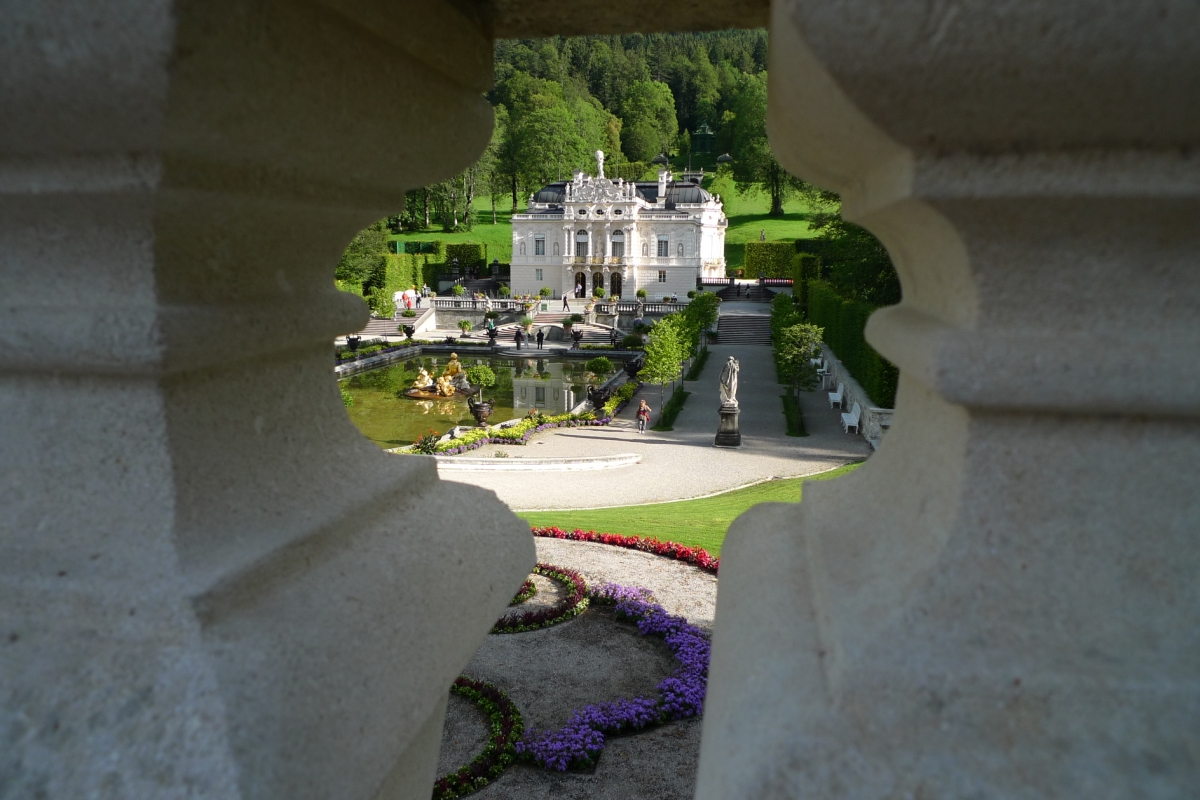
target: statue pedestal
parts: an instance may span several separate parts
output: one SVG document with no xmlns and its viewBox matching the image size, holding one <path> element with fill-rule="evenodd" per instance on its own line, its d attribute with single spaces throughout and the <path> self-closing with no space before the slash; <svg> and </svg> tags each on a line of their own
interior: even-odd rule
<svg viewBox="0 0 1200 800">
<path fill-rule="evenodd" d="M 715 438 L 715 446 L 722 447 L 740 447 L 741 441 L 739 422 L 740 408 L 736 405 L 727 405 L 723 404 L 719 407 L 720 421 L 718 431 Z"/>
</svg>

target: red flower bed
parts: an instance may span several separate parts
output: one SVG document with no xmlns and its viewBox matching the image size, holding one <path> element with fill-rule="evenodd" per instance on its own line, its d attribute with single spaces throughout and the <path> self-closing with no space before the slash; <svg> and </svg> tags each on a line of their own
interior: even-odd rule
<svg viewBox="0 0 1200 800">
<path fill-rule="evenodd" d="M 638 550 L 682 561 L 715 575 L 718 573 L 720 559 L 712 557 L 702 548 L 694 548 L 670 541 L 662 541 L 653 537 L 628 536 L 577 529 L 567 531 L 557 527 L 548 527 L 542 528 L 532 527 L 533 536 L 597 543 Z"/>
</svg>

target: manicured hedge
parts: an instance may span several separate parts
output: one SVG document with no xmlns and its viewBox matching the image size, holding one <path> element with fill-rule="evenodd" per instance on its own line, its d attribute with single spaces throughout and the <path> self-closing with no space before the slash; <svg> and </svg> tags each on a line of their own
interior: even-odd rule
<svg viewBox="0 0 1200 800">
<path fill-rule="evenodd" d="M 795 254 L 791 260 L 791 277 L 793 281 L 793 295 L 796 299 L 801 313 L 808 313 L 808 294 L 807 281 L 819 278 L 820 262 L 818 257 L 810 253 L 801 252 Z"/>
<path fill-rule="evenodd" d="M 791 267 L 792 259 L 796 252 L 794 241 L 778 241 L 758 242 L 752 241 L 745 244 L 745 274 L 747 278 L 756 279 L 760 274 L 768 278 L 791 278 Z"/>
<path fill-rule="evenodd" d="M 458 258 L 460 267 L 469 267 L 484 266 L 487 262 L 487 244 L 469 242 L 446 245 L 443 259 L 448 265 L 454 258 Z"/>
<path fill-rule="evenodd" d="M 432 261 L 439 262 L 445 260 L 446 252 L 446 246 L 445 242 L 441 240 L 423 241 L 411 241 L 403 241 L 403 253 L 413 255 L 423 255 L 430 256 Z"/>
<path fill-rule="evenodd" d="M 872 401 L 886 408 L 894 407 L 898 376 L 898 368 L 878 354 L 865 340 L 863 333 L 867 318 L 876 309 L 868 304 L 843 298 L 822 280 L 807 280 L 808 321 L 824 328 L 824 339 L 829 347 L 866 391 Z"/>
</svg>

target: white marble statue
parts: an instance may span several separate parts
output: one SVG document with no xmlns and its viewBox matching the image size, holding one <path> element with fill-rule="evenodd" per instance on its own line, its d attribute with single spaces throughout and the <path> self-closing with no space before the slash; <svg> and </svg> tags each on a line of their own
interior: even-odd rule
<svg viewBox="0 0 1200 800">
<path fill-rule="evenodd" d="M 738 385 L 739 363 L 735 357 L 729 356 L 720 378 L 720 391 L 721 405 L 736 407 L 738 403 L 736 396 Z"/>
<path fill-rule="evenodd" d="M 597 150 L 595 154 L 598 166 L 597 178 L 604 178 L 604 164 L 605 156 L 602 150 Z"/>
</svg>

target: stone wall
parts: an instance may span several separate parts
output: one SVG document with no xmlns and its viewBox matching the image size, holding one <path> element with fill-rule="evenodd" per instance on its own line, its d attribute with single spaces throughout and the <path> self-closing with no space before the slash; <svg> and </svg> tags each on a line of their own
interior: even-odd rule
<svg viewBox="0 0 1200 800">
<path fill-rule="evenodd" d="M 822 354 L 829 369 L 829 376 L 824 382 L 829 392 L 835 391 L 840 382 L 844 387 L 842 410 L 849 413 L 855 402 L 860 403 L 861 414 L 859 432 L 874 448 L 878 449 L 885 434 L 891 425 L 894 409 L 889 409 L 877 407 L 861 386 L 827 346 L 822 344 Z"/>
</svg>

